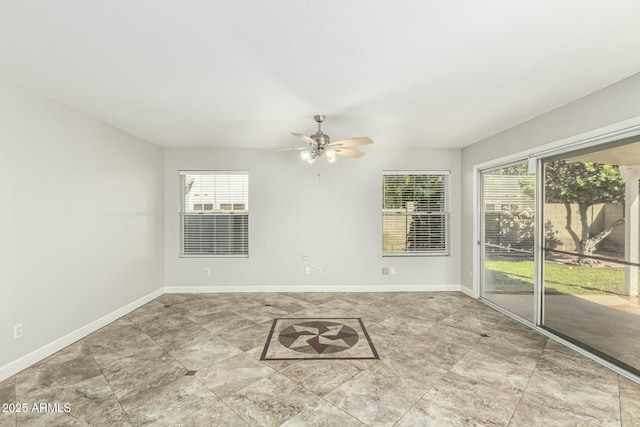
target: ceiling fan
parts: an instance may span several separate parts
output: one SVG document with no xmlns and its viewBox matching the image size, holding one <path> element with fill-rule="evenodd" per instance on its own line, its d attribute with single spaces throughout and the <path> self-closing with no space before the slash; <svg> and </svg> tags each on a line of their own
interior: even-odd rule
<svg viewBox="0 0 640 427">
<path fill-rule="evenodd" d="M 368 137 L 361 137 L 345 139 L 331 142 L 329 136 L 321 131 L 321 124 L 325 119 L 325 115 L 315 115 L 314 118 L 318 124 L 318 128 L 317 132 L 309 136 L 292 132 L 293 136 L 309 144 L 309 147 L 300 147 L 292 148 L 292 150 L 301 150 L 301 159 L 309 164 L 313 164 L 318 157 L 323 157 L 330 163 L 334 163 L 337 156 L 351 157 L 355 158 L 363 156 L 364 153 L 352 147 L 371 144 L 374 142 Z"/>
</svg>

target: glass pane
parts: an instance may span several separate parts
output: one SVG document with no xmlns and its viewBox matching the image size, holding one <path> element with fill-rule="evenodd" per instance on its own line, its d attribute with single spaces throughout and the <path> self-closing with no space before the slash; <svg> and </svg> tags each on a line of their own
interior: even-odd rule
<svg viewBox="0 0 640 427">
<path fill-rule="evenodd" d="M 405 173 L 401 174 L 384 174 L 382 178 L 383 250 L 383 255 L 448 255 L 448 197 L 447 174 L 437 173 L 426 173 L 412 174 Z"/>
<path fill-rule="evenodd" d="M 205 174 L 184 174 L 184 188 L 183 192 L 184 198 L 183 204 L 185 213 L 201 211 L 211 211 L 221 213 L 236 211 L 248 212 L 248 174 L 216 174 L 209 173 Z"/>
<path fill-rule="evenodd" d="M 640 307 L 636 298 L 625 296 L 625 265 L 613 262 L 602 262 L 596 267 L 574 265 L 559 261 L 557 257 L 551 256 L 545 263 L 545 326 L 563 335 L 640 370 L 638 356 L 640 352 Z"/>
<path fill-rule="evenodd" d="M 535 206 L 534 193 L 534 176 L 527 173 L 527 163 L 522 163 L 482 174 L 483 241 L 482 247 L 483 259 L 482 297 L 532 322 L 534 310 L 534 210 Z"/>
<path fill-rule="evenodd" d="M 596 151 L 572 153 L 563 158 L 555 158 L 544 163 L 545 198 L 544 215 L 546 236 L 544 251 L 544 326 L 630 370 L 640 370 L 640 304 L 637 297 L 638 277 L 639 218 L 638 213 L 638 168 L 624 166 L 640 160 L 640 145 L 635 143 L 621 146 L 603 146 Z"/>
</svg>

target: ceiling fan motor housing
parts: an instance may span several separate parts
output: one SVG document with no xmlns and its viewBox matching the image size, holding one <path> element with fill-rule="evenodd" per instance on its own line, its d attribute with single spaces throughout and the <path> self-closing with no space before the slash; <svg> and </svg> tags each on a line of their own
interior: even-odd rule
<svg viewBox="0 0 640 427">
<path fill-rule="evenodd" d="M 319 131 L 310 136 L 310 138 L 314 140 L 317 144 L 318 149 L 323 149 L 330 143 L 330 139 L 328 135 L 325 134 L 321 131 Z"/>
<path fill-rule="evenodd" d="M 317 157 L 325 157 L 329 163 L 334 163 L 337 155 L 348 157 L 361 157 L 364 153 L 352 147 L 374 143 L 367 137 L 351 138 L 337 141 L 331 144 L 329 136 L 323 133 L 321 129 L 322 122 L 326 119 L 324 115 L 317 115 L 313 117 L 319 126 L 317 132 L 309 136 L 292 132 L 293 136 L 309 144 L 309 148 L 292 148 L 292 150 L 297 149 L 302 150 L 300 154 L 302 160 L 310 164 L 314 163 Z"/>
<path fill-rule="evenodd" d="M 330 143 L 330 139 L 328 135 L 324 134 L 321 129 L 321 124 L 325 119 L 325 115 L 314 115 L 314 119 L 318 124 L 318 131 L 309 137 L 317 143 L 317 148 L 321 155 L 325 147 Z"/>
</svg>

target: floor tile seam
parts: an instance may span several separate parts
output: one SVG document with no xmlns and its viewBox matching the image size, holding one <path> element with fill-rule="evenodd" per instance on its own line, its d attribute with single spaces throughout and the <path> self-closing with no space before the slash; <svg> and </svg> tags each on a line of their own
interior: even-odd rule
<svg viewBox="0 0 640 427">
<path fill-rule="evenodd" d="M 254 381 L 251 383 L 235 391 L 234 393 L 236 393 L 258 382 L 264 378 L 266 378 L 274 374 L 275 373 L 279 373 L 281 374 L 280 370 L 277 369 L 258 359 L 257 361 L 263 365 L 265 367 L 271 368 L 270 369 L 274 372 L 272 372 L 268 375 L 265 377 L 259 378 Z M 227 360 L 233 357 L 237 356 L 238 355 L 235 355 L 219 360 L 215 362 L 211 365 L 208 366 L 213 366 L 213 365 L 222 361 Z M 246 354 L 248 356 L 252 359 L 254 359 L 254 355 L 251 354 L 246 351 L 242 351 L 242 353 Z M 220 399 L 222 400 L 221 396 Z"/>
<path fill-rule="evenodd" d="M 568 411 L 575 415 L 581 415 L 590 418 L 594 418 L 593 414 L 586 413 L 582 411 L 577 410 L 574 405 L 570 402 L 562 400 L 560 401 L 568 404 L 564 405 L 557 408 L 556 409 Z M 518 406 L 522 398 L 527 392 L 527 389 L 531 380 L 535 374 L 539 367 L 536 366 L 529 378 L 529 379 L 520 399 L 519 398 Z M 619 414 L 618 422 L 619 420 L 621 424 L 621 408 L 620 395 L 618 396 L 619 404 L 619 411 L 618 416 Z M 528 393 L 540 393 L 535 391 L 531 391 Z M 545 378 L 549 376 L 543 373 L 542 374 Z M 571 406 L 568 410 L 565 406 Z"/>
<path fill-rule="evenodd" d="M 621 375 L 619 374 L 617 375 L 618 389 L 618 397 L 619 409 L 619 413 L 620 425 L 622 426 L 623 421 L 622 412 L 623 414 L 622 407 L 622 391 L 620 381 Z"/>
<path fill-rule="evenodd" d="M 238 316 L 235 312 L 231 311 L 227 308 L 223 309 L 225 310 L 212 312 L 202 316 L 195 315 L 191 313 L 187 312 L 183 316 L 197 325 L 203 326 L 207 324 L 212 322 L 213 320 L 204 321 L 201 319 L 208 316 L 219 315 L 223 313 L 227 313 L 234 316 Z M 228 317 L 232 317 L 230 316 L 219 316 L 223 318 Z M 214 319 L 214 321 L 220 319 Z"/>
<path fill-rule="evenodd" d="M 571 414 L 573 416 L 588 419 L 592 423 L 588 425 L 595 425 L 599 426 L 603 423 L 599 423 L 598 417 L 606 414 L 598 407 L 596 407 L 596 413 L 586 412 L 577 408 L 573 403 L 560 399 L 555 399 L 552 405 L 542 405 L 536 401 L 535 404 L 546 407 L 544 408 L 550 407 L 560 412 Z M 527 394 L 548 397 L 550 396 L 545 393 L 536 391 L 531 391 Z M 613 421 L 617 421 L 620 425 L 621 421 L 620 417 L 616 420 L 615 415 L 612 417 L 607 417 L 606 421 L 610 422 Z"/>
<path fill-rule="evenodd" d="M 220 333 L 221 331 L 225 329 L 225 328 L 220 329 L 215 331 L 209 328 L 208 326 L 210 322 L 205 323 L 207 324 L 200 324 L 200 326 L 210 333 L 222 340 L 225 340 L 221 337 Z M 229 343 L 225 341 L 225 343 L 229 344 Z M 243 319 L 248 320 L 248 319 L 243 318 Z"/>
<path fill-rule="evenodd" d="M 165 353 L 181 365 L 185 370 L 189 370 L 178 360 L 177 361 L 176 357 L 170 353 L 180 348 L 184 347 L 184 344 L 176 347 L 171 350 L 167 350 L 163 347 L 156 341 L 152 337 L 148 337 L 153 340 L 155 344 L 159 346 L 163 351 Z M 222 341 L 222 344 L 231 347 L 235 348 L 241 352 L 245 352 L 245 351 L 227 341 L 218 334 L 208 329 L 203 326 L 203 328 L 213 335 L 216 339 Z M 226 357 L 222 359 L 217 360 L 213 363 L 216 363 L 234 356 L 236 355 L 232 355 Z M 191 341 L 190 339 L 187 343 Z"/>
<path fill-rule="evenodd" d="M 598 382 L 601 384 L 609 382 L 612 386 L 615 380 L 615 387 L 619 390 L 619 380 L 616 373 L 612 372 L 609 372 L 607 368 L 596 366 L 594 367 L 599 370 L 603 368 L 602 375 L 596 372 L 594 373 L 589 367 L 585 367 L 571 363 L 570 365 L 552 360 L 545 359 L 545 362 L 551 364 L 561 370 L 556 372 L 549 368 L 546 373 L 558 378 L 575 380 L 581 382 L 585 382 L 585 376 L 589 383 L 594 382 Z M 616 378 L 613 382 L 611 379 L 611 374 L 615 374 Z M 542 368 L 540 372 L 544 372 Z M 539 360 L 542 361 L 542 356 Z M 594 374 L 591 376 L 588 374 Z"/>
<path fill-rule="evenodd" d="M 512 367 L 518 368 L 522 367 L 523 363 L 518 361 L 514 359 L 510 359 L 503 357 L 501 358 L 496 358 L 495 360 L 502 364 Z M 495 361 L 488 358 L 495 356 L 494 355 L 490 355 L 480 350 L 474 348 L 478 345 L 474 345 L 474 347 L 470 351 L 476 353 L 481 356 L 483 356 L 483 360 L 489 362 L 493 362 Z M 530 358 L 523 355 L 523 358 L 529 359 L 533 366 L 529 370 L 529 377 L 533 371 L 537 366 L 538 362 L 540 359 L 539 357 L 535 358 Z"/>
<path fill-rule="evenodd" d="M 300 386 L 309 391 L 315 395 L 321 398 L 337 389 L 347 382 L 350 381 L 362 372 L 364 372 L 364 370 L 357 372 L 351 376 L 341 384 L 335 387 L 328 391 L 322 396 L 321 396 L 317 394 L 312 390 L 303 384 L 292 378 L 280 371 L 276 371 L 279 373 L 283 375 Z M 282 369 L 286 371 L 286 368 Z"/>
<path fill-rule="evenodd" d="M 248 419 L 244 417 L 232 407 L 223 399 L 221 398 L 212 391 L 217 398 L 226 406 L 239 417 L 249 426 L 263 427 L 259 424 L 253 424 L 253 419 L 248 415 Z M 283 423 L 296 416 L 309 406 L 307 406 L 297 412 L 286 420 Z M 317 399 L 312 402 L 312 404 L 316 402 L 322 398 L 314 393 L 313 394 Z M 256 383 L 251 383 L 254 384 Z"/>
<path fill-rule="evenodd" d="M 110 389 L 113 396 L 118 404 L 118 405 L 129 422 L 132 426 L 135 425 L 132 420 L 130 416 L 123 406 L 114 389 L 111 383 L 105 374 L 102 368 L 98 362 L 95 358 L 94 354 L 90 352 L 90 356 L 100 371 L 103 377 L 107 383 Z M 88 349 L 90 347 L 82 339 L 81 340 L 85 346 L 86 344 Z"/>
<path fill-rule="evenodd" d="M 478 333 L 478 338 L 472 343 L 474 344 L 467 344 L 453 343 L 449 341 L 444 340 L 436 336 L 432 337 L 430 335 L 430 338 L 441 343 L 445 344 L 458 346 L 463 347 L 470 347 L 469 351 L 476 346 L 482 337 Z"/>
<path fill-rule="evenodd" d="M 493 384 L 489 384 L 484 381 L 479 380 L 466 377 L 455 372 L 453 372 L 453 369 L 466 357 L 468 353 L 472 351 L 475 346 L 475 345 L 468 348 L 470 349 L 465 352 L 465 354 L 460 357 L 447 371 L 441 378 L 449 374 L 451 374 L 463 377 L 463 378 L 482 383 L 484 385 L 486 385 L 492 388 L 496 388 Z"/>
<path fill-rule="evenodd" d="M 480 383 L 493 389 L 503 390 L 503 388 L 487 381 L 481 378 L 472 378 L 465 375 L 463 373 L 453 372 L 453 370 L 464 357 L 463 357 L 452 367 L 448 373 L 450 372 L 455 375 L 465 378 L 465 379 L 474 381 Z M 527 377 L 527 384 L 520 390 L 514 388 L 513 390 L 509 390 L 510 392 L 514 391 L 523 394 L 533 374 L 535 367 L 530 369 L 530 371 Z M 506 362 L 512 365 L 511 362 Z M 474 369 L 475 372 L 478 369 Z"/>
<path fill-rule="evenodd" d="M 457 325 L 460 325 L 460 322 L 452 323 L 451 322 L 447 323 L 442 323 L 444 322 L 448 319 L 451 317 L 449 316 L 445 318 L 435 322 L 436 326 L 441 325 L 442 325 L 458 329 L 464 331 L 480 334 L 475 330 L 471 330 Z M 492 324 L 488 327 L 484 328 L 485 325 L 481 325 L 485 330 L 481 333 L 485 333 L 490 332 L 490 327 L 494 326 L 496 325 Z M 483 321 L 482 323 L 488 323 Z"/>
<path fill-rule="evenodd" d="M 475 416 L 468 414 L 463 411 L 461 411 L 456 407 L 449 407 L 443 406 L 439 403 L 434 403 L 438 406 L 459 416 L 464 418 L 468 418 L 470 417 L 475 419 Z M 396 423 L 399 421 L 412 409 L 434 389 L 437 383 L 436 381 L 412 406 L 412 407 L 407 410 L 403 416 L 398 419 Z M 489 384 L 479 381 L 484 385 L 488 385 Z M 489 385 L 492 388 L 496 388 L 491 385 Z M 514 408 L 514 412 L 517 406 L 517 404 Z M 442 378 L 447 374 L 443 374 Z M 509 426 L 506 423 L 505 426 Z"/>
<path fill-rule="evenodd" d="M 175 361 L 187 371 L 189 370 L 170 353 L 170 351 L 166 349 L 155 339 L 147 333 L 141 330 L 142 333 L 149 339 L 159 348 L 163 351 L 162 352 Z M 138 327 L 140 330 L 139 326 Z"/>
<path fill-rule="evenodd" d="M 197 381 L 217 398 L 222 404 L 228 408 L 241 419 L 249 426 L 251 426 L 251 423 L 247 420 L 226 402 L 224 401 L 222 397 L 217 394 L 211 389 L 196 375 L 195 374 L 194 379 Z"/>
<path fill-rule="evenodd" d="M 211 392 L 213 396 L 230 409 L 244 421 L 249 425 L 251 424 L 246 421 L 243 417 L 230 407 L 215 393 L 208 387 L 196 376 L 194 376 L 194 380 L 196 380 L 210 392 Z M 181 377 L 176 377 L 168 383 L 161 383 L 155 386 L 145 389 L 144 392 L 150 392 L 154 390 L 158 389 L 172 382 L 176 381 Z M 164 352 L 183 368 L 185 372 L 189 370 L 183 364 L 167 351 Z M 123 411 L 132 425 L 135 425 L 122 405 L 119 398 L 114 394 L 115 397 Z M 109 384 L 112 389 L 113 392 L 113 389 L 110 384 Z"/>
<path fill-rule="evenodd" d="M 420 322 L 425 325 L 430 326 L 428 330 L 434 329 L 443 326 L 447 327 L 454 328 L 461 331 L 472 333 L 479 335 L 479 333 L 474 331 L 470 331 L 462 328 L 460 328 L 454 325 L 446 325 L 448 324 L 442 325 L 439 323 L 442 321 L 436 321 L 409 315 L 406 315 L 406 317 L 410 317 L 418 322 Z M 382 323 L 390 319 L 386 319 L 382 321 L 376 322 L 376 325 Z M 363 321 L 367 320 L 363 318 Z"/>
<path fill-rule="evenodd" d="M 516 405 L 515 405 L 508 422 L 506 426 L 510 425 L 517 410 L 526 392 L 526 390 L 533 376 L 535 371 L 537 368 L 537 361 L 536 364 L 529 375 L 527 382 L 524 387 Z"/>
<path fill-rule="evenodd" d="M 408 412 L 415 408 L 416 405 L 434 388 L 438 381 L 440 381 L 442 377 L 448 373 L 449 371 L 445 372 L 447 373 L 442 374 L 442 376 L 436 381 L 423 393 L 420 396 L 394 423 L 393 425 L 395 426 Z"/>
<path fill-rule="evenodd" d="M 348 412 L 343 408 L 328 400 L 323 396 L 321 396 L 320 399 L 321 400 L 336 408 L 350 417 L 361 423 L 366 426 L 371 426 L 364 421 L 360 419 L 356 416 Z M 327 395 L 329 394 L 328 392 Z"/>
<path fill-rule="evenodd" d="M 181 366 L 185 371 L 185 372 L 189 371 L 180 360 L 179 360 L 170 352 L 182 347 L 183 346 L 179 346 L 171 350 L 167 350 L 162 347 L 159 343 L 149 336 L 150 339 L 154 341 L 154 343 L 160 347 L 166 355 L 172 359 Z M 209 331 L 211 333 L 218 339 L 223 342 L 223 344 L 237 349 L 243 353 L 247 353 L 246 352 L 235 346 L 226 341 L 213 332 Z M 195 371 L 206 368 L 214 364 L 228 359 L 235 356 L 241 353 L 236 353 L 238 354 L 233 354 L 224 358 L 217 360 L 210 365 L 206 365 L 200 368 Z"/>
<path fill-rule="evenodd" d="M 479 336 L 479 339 L 472 345 L 467 346 L 469 347 L 467 351 L 465 351 L 464 355 L 461 356 L 456 363 L 456 364 L 465 357 L 466 357 L 468 353 L 474 349 L 478 343 L 478 342 L 482 337 Z M 454 365 L 455 367 L 455 364 Z M 452 367 L 453 369 L 453 366 Z"/>
<path fill-rule="evenodd" d="M 261 381 L 265 379 L 270 377 L 275 374 L 279 374 L 283 376 L 287 379 L 293 382 L 297 385 L 299 384 L 277 370 L 273 368 L 270 368 L 275 371 L 266 376 L 258 379 L 247 385 L 235 391 L 228 396 L 226 398 L 230 397 L 231 395 L 235 395 Z M 211 391 L 217 397 L 226 404 L 225 398 L 224 398 L 219 396 L 205 384 L 205 387 Z M 317 396 L 313 391 L 312 393 Z"/>
<path fill-rule="evenodd" d="M 145 333 L 145 335 L 161 348 L 164 354 L 174 361 L 179 365 L 180 365 L 185 372 L 185 373 L 189 370 L 185 366 L 168 351 L 158 344 L 155 340 Z M 177 379 L 181 377 L 177 377 L 167 383 L 160 383 L 154 386 L 145 389 L 143 392 L 147 392 L 155 390 L 177 380 Z M 116 399 L 120 400 L 116 396 Z M 125 397 L 127 398 L 132 395 Z"/>
</svg>

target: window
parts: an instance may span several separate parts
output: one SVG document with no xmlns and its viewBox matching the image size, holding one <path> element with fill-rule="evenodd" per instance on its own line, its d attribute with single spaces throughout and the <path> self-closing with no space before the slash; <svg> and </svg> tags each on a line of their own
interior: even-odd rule
<svg viewBox="0 0 640 427">
<path fill-rule="evenodd" d="M 449 247 L 448 237 L 449 219 L 449 171 L 421 172 L 414 171 L 410 172 L 388 171 L 383 173 L 382 182 L 383 197 L 382 206 L 383 232 L 383 255 L 448 255 Z"/>
<path fill-rule="evenodd" d="M 181 256 L 248 256 L 248 171 L 180 171 L 181 191 Z"/>
</svg>

